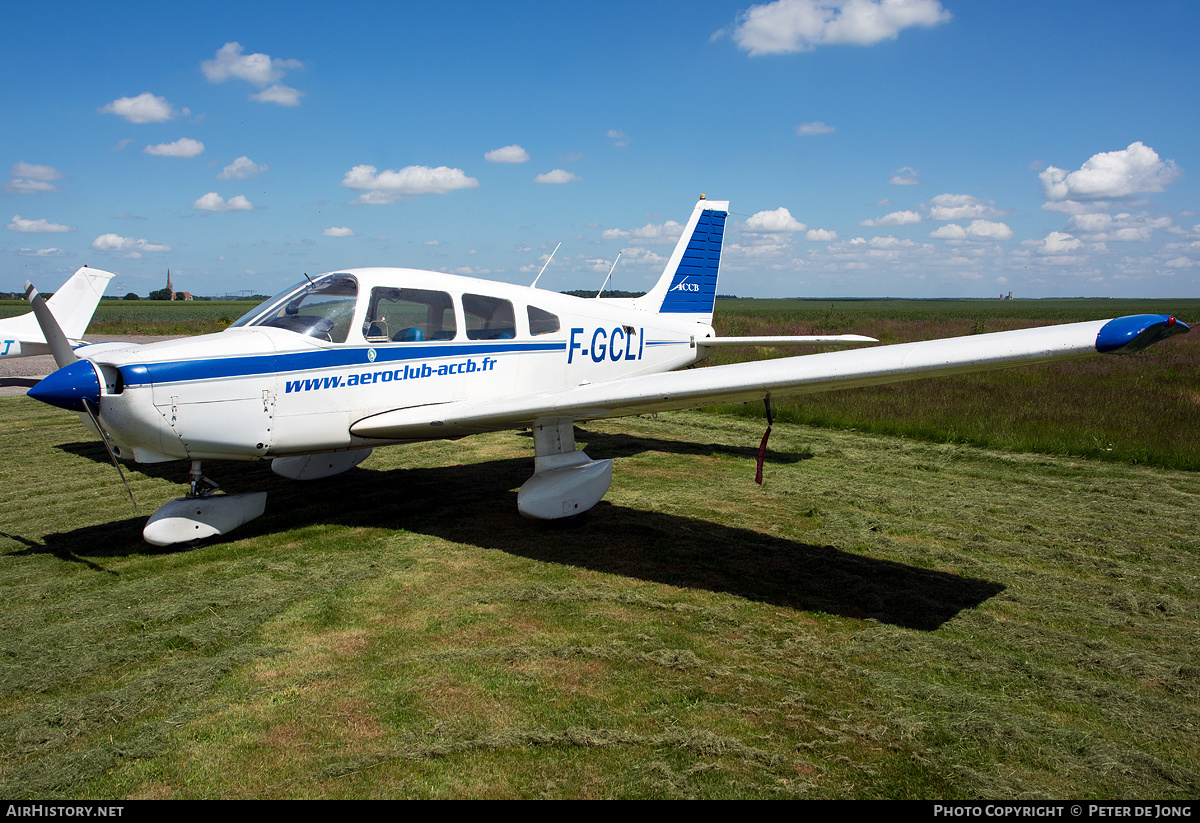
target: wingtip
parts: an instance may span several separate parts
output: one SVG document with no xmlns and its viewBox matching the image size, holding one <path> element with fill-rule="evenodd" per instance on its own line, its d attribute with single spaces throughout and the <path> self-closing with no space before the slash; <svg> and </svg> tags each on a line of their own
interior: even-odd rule
<svg viewBox="0 0 1200 823">
<path fill-rule="evenodd" d="M 1109 321 L 1100 329 L 1096 339 L 1096 350 L 1101 353 L 1115 353 L 1126 354 L 1138 352 L 1166 338 L 1189 332 L 1189 326 L 1173 316 L 1148 314 L 1123 317 Z"/>
</svg>

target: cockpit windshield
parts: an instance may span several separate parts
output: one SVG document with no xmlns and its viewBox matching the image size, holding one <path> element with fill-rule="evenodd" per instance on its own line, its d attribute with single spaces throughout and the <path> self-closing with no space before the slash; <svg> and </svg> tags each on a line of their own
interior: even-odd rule
<svg viewBox="0 0 1200 823">
<path fill-rule="evenodd" d="M 233 323 L 231 327 L 275 327 L 334 343 L 344 343 L 347 339 L 356 304 L 358 289 L 357 281 L 351 274 L 333 273 L 297 283 L 244 315 Z"/>
</svg>

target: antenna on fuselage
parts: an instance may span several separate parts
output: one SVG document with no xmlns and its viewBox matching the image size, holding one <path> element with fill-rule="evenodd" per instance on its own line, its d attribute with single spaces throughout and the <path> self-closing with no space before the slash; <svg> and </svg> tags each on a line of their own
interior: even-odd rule
<svg viewBox="0 0 1200 823">
<path fill-rule="evenodd" d="M 538 281 L 548 266 L 557 250 L 561 245 L 561 241 L 560 241 L 543 266 L 541 270 L 531 285 L 531 288 L 535 288 Z"/>
<path fill-rule="evenodd" d="M 610 279 L 611 275 L 617 264 L 623 252 L 619 252 L 602 285 L 596 296 L 597 300 L 600 297 Z"/>
</svg>

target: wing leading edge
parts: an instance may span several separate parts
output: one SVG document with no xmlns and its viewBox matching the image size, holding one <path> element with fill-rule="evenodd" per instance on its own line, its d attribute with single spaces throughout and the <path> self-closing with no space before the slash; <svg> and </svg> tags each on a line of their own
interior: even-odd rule
<svg viewBox="0 0 1200 823">
<path fill-rule="evenodd" d="M 527 395 L 402 408 L 366 417 L 350 426 L 353 436 L 391 440 L 441 439 L 532 425 L 540 418 L 594 419 L 757 400 L 769 395 L 782 396 L 795 395 L 1080 358 L 1103 353 L 1134 352 L 1168 336 L 1188 331 L 1187 325 L 1165 315 L 1142 315 L 1106 321 L 1096 321 L 751 362 L 644 376 Z"/>
</svg>

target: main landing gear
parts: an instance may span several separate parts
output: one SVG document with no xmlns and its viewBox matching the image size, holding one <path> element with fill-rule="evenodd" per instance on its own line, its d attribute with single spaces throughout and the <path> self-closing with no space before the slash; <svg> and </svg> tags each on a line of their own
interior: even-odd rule
<svg viewBox="0 0 1200 823">
<path fill-rule="evenodd" d="M 597 504 L 611 485 L 612 459 L 594 461 L 575 446 L 573 418 L 538 418 L 533 428 L 535 447 L 535 475 L 521 486 L 518 496 L 518 507 L 521 514 L 527 517 L 547 520 L 568 518 L 585 512 Z"/>
<path fill-rule="evenodd" d="M 190 490 L 187 496 L 170 501 L 162 506 L 151 515 L 143 531 L 144 540 L 154 545 L 164 546 L 201 540 L 224 534 L 264 514 L 267 492 L 232 494 L 220 493 L 219 485 L 201 474 L 201 461 L 192 461 L 190 473 Z"/>
</svg>

